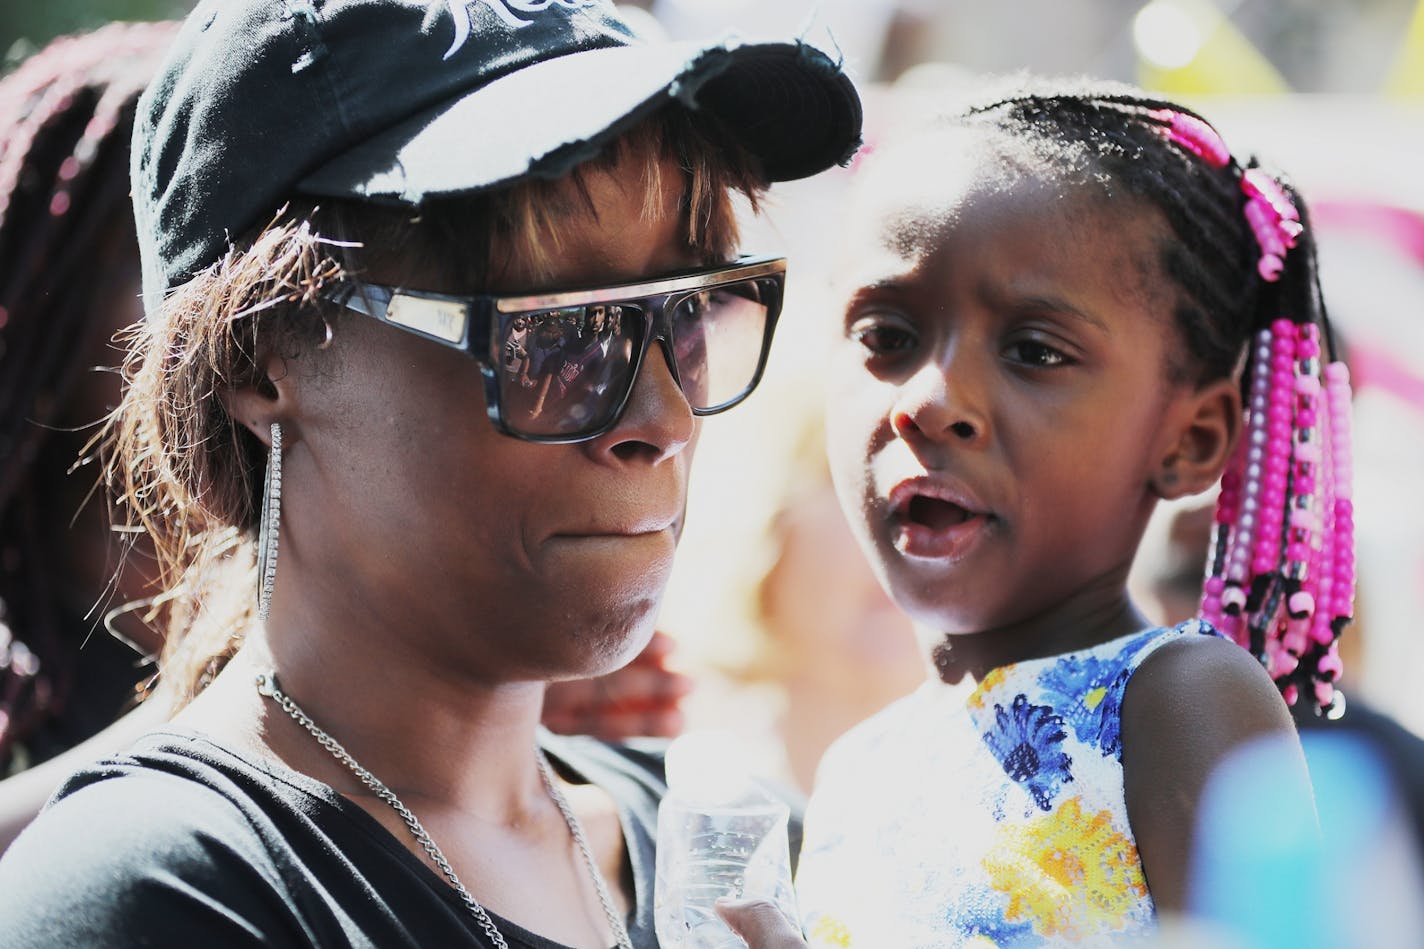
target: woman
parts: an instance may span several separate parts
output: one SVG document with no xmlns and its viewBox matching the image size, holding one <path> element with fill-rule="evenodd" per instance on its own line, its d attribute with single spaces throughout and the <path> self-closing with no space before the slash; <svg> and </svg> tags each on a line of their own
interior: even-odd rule
<svg viewBox="0 0 1424 949">
<path fill-rule="evenodd" d="M 0 924 L 14 945 L 204 943 L 283 945 L 652 945 L 651 826 L 661 782 L 656 763 L 632 752 L 537 733 L 544 683 L 616 669 L 647 642 L 681 522 L 696 417 L 735 405 L 757 382 L 779 303 L 781 263 L 735 264 L 731 191 L 755 199 L 765 181 L 805 176 L 847 156 L 858 134 L 859 105 L 849 84 L 819 52 L 783 44 L 697 50 L 643 46 L 599 3 L 422 5 L 383 0 L 306 6 L 226 1 L 198 6 L 138 111 L 133 183 L 149 315 L 116 431 L 128 508 L 152 531 L 172 581 L 201 612 L 201 585 L 240 537 L 258 534 L 260 624 L 234 638 L 232 658 L 167 730 L 142 740 L 129 755 L 78 775 L 0 863 Z M 538 414 L 519 410 L 517 376 L 500 373 L 504 339 L 518 317 L 555 319 L 607 302 L 623 306 L 620 334 L 608 348 L 613 384 L 600 394 L 548 398 Z M 715 312 L 682 305 L 707 287 L 727 291 Z"/>
<path fill-rule="evenodd" d="M 111 528 L 106 492 L 97 491 L 92 452 L 85 447 L 120 398 L 119 373 L 99 370 L 123 360 L 114 336 L 142 316 L 138 251 L 129 204 L 129 149 L 136 103 L 174 37 L 178 23 L 112 23 L 93 32 L 56 39 L 0 82 L 0 308 L 0 610 L 0 775 L 14 775 L 0 782 L 0 853 L 31 820 L 65 777 L 79 767 L 118 750 L 176 710 L 168 692 L 187 694 L 206 673 L 213 642 L 192 639 L 182 615 L 165 642 L 160 612 L 148 613 L 162 598 L 148 549 L 125 551 Z M 688 680 L 666 666 L 673 640 L 659 634 L 633 662 L 609 676 L 558 683 L 546 692 L 543 723 L 557 732 L 613 738 L 677 734 Z M 209 616 L 208 629 L 223 644 L 226 630 L 251 622 L 248 581 L 228 617 Z M 115 715 L 133 701 L 140 678 L 150 686 L 142 705 L 115 722 Z M 163 651 L 158 687 L 149 662 Z"/>
</svg>

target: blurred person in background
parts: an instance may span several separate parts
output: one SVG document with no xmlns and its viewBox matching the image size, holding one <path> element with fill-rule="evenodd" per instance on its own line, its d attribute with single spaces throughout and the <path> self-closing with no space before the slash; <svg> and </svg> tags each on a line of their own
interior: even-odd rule
<svg viewBox="0 0 1424 949">
<path fill-rule="evenodd" d="M 174 33 L 174 24 L 114 24 L 87 36 L 59 39 L 0 82 L 0 774 L 14 773 L 53 757 L 109 725 L 130 699 L 163 639 L 137 610 L 106 616 L 115 605 L 146 601 L 152 592 L 152 563 L 140 553 L 121 559 L 122 545 L 110 530 L 107 496 L 95 491 L 97 466 L 78 464 L 99 423 L 120 401 L 118 372 L 102 370 L 122 360 L 113 335 L 142 317 L 137 247 L 129 200 L 128 155 L 135 102 Z"/>
<path fill-rule="evenodd" d="M 773 384 L 779 406 L 774 422 L 778 436 L 764 438 L 781 484 L 768 486 L 773 495 L 757 541 L 747 549 L 744 568 L 726 599 L 745 608 L 743 615 L 723 621 L 745 626 L 744 659 L 718 662 L 701 683 L 691 713 L 694 725 L 738 721 L 752 748 L 761 748 L 761 770 L 788 780 L 809 794 L 820 758 L 835 738 L 925 681 L 929 668 L 919 650 L 911 621 L 889 598 L 870 570 L 836 500 L 825 455 L 824 420 L 805 393 L 819 393 L 820 379 L 798 378 Z M 709 681 L 724 675 L 730 693 Z"/>
</svg>

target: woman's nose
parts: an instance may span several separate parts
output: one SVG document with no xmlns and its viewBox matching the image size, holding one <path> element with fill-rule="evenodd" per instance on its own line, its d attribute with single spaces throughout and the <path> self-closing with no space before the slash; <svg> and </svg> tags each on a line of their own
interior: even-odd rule
<svg viewBox="0 0 1424 949">
<path fill-rule="evenodd" d="M 645 356 L 621 418 L 611 430 L 588 443 L 595 452 L 603 453 L 607 460 L 623 463 L 635 461 L 656 464 L 679 453 L 691 443 L 696 431 L 696 420 L 687 399 L 673 377 L 665 350 L 655 342 Z"/>
</svg>

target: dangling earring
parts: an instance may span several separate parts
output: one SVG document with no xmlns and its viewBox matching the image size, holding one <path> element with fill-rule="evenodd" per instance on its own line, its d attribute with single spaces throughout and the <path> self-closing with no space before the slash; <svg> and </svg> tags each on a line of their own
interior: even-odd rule
<svg viewBox="0 0 1424 949">
<path fill-rule="evenodd" d="M 271 426 L 271 444 L 264 483 L 263 499 L 259 526 L 258 549 L 258 616 L 263 622 L 268 618 L 277 564 L 281 498 L 282 435 L 280 424 L 274 421 Z"/>
</svg>

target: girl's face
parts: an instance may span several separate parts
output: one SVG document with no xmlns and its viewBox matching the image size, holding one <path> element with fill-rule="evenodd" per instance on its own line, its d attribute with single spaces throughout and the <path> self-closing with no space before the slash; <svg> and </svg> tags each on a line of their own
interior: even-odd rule
<svg viewBox="0 0 1424 949">
<path fill-rule="evenodd" d="M 696 423 L 657 346 L 649 352 L 621 422 L 603 437 L 573 445 L 530 444 L 497 433 L 486 416 L 480 371 L 468 356 L 383 324 L 353 315 L 342 319 L 329 350 L 313 354 L 312 365 L 281 382 L 301 388 L 301 414 L 284 469 L 283 561 L 303 560 L 302 583 L 331 587 L 323 598 L 349 608 L 362 624 L 405 630 L 408 641 L 393 644 L 452 674 L 484 676 L 492 681 L 557 678 L 608 671 L 647 642 L 680 531 Z M 688 268 L 698 263 L 684 238 L 677 169 L 668 167 L 657 219 L 644 216 L 641 184 L 625 190 L 616 170 L 591 175 L 587 184 L 598 213 L 562 223 L 560 252 L 547 276 L 516 260 L 494 280 L 491 290 L 589 287 L 637 280 Z M 411 273 L 372 273 L 372 279 L 438 291 L 445 289 Z"/>
<path fill-rule="evenodd" d="M 993 157 L 955 171 L 944 162 L 907 169 L 892 161 L 870 180 L 853 224 L 840 337 L 833 350 L 828 413 L 829 447 L 838 493 L 883 583 L 903 608 L 938 633 L 967 633 L 1025 625 L 1047 631 L 1124 600 L 1125 577 L 1154 499 L 1149 479 L 1164 448 L 1164 421 L 1174 401 L 1190 389 L 1166 382 L 1166 368 L 1178 342 L 1156 261 L 1166 225 L 1134 205 L 1110 208 L 1089 195 L 1068 193 L 1025 177 L 985 186 Z"/>
</svg>

